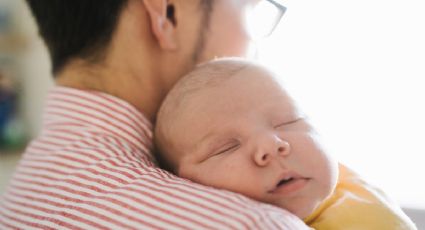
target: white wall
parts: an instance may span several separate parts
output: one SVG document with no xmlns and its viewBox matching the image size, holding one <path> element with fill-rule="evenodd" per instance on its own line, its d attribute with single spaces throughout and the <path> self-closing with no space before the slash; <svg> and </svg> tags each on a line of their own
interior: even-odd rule
<svg viewBox="0 0 425 230">
<path fill-rule="evenodd" d="M 24 1 L 20 0 L 15 2 L 17 11 L 17 24 L 25 37 L 25 50 L 19 54 L 19 61 L 21 77 L 20 81 L 21 95 L 21 107 L 25 124 L 30 136 L 35 137 L 40 130 L 41 124 L 41 119 L 43 104 L 49 88 L 53 85 L 50 68 L 50 62 L 46 47 L 38 35 L 38 32 L 34 21 Z"/>
<path fill-rule="evenodd" d="M 299 0 L 287 2 L 288 10 L 275 34 L 261 44 L 261 60 L 283 74 L 282 78 L 290 87 L 319 129 L 336 157 L 353 168 L 374 184 L 378 185 L 403 205 L 425 208 L 425 159 L 425 13 L 425 2 L 421 0 L 358 0 L 354 1 L 340 0 Z"/>
</svg>

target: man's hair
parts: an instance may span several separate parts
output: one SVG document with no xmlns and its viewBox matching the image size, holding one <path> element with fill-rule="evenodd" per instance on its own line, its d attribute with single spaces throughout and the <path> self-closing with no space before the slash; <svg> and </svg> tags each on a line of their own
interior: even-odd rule
<svg viewBox="0 0 425 230">
<path fill-rule="evenodd" d="M 55 75 L 65 66 L 70 59 L 77 57 L 82 58 L 91 62 L 96 62 L 102 59 L 105 54 L 105 50 L 111 40 L 121 14 L 122 10 L 127 4 L 128 0 L 26 0 L 31 10 L 38 25 L 40 35 L 43 38 L 50 53 L 52 64 L 52 70 Z M 201 9 L 207 12 L 211 10 L 212 0 L 201 0 Z"/>
<path fill-rule="evenodd" d="M 173 131 L 176 129 L 173 124 L 179 119 L 181 109 L 185 109 L 186 104 L 191 97 L 201 90 L 204 90 L 211 87 L 219 87 L 222 83 L 231 78 L 244 69 L 255 64 L 239 58 L 220 58 L 222 59 L 215 60 L 199 65 L 193 70 L 179 80 L 166 96 L 160 108 L 157 116 L 154 139 L 156 147 L 156 157 L 161 167 L 176 174 L 176 165 L 169 159 L 173 154 L 177 154 L 178 149 L 173 140 Z"/>
<path fill-rule="evenodd" d="M 30 0 L 26 0 L 31 10 L 38 25 L 40 35 L 44 40 L 50 53 L 52 62 L 53 73 L 59 72 L 70 59 L 76 57 L 80 57 L 89 60 L 95 61 L 104 54 L 104 49 L 109 43 L 118 21 L 121 12 L 128 0 Z"/>
</svg>

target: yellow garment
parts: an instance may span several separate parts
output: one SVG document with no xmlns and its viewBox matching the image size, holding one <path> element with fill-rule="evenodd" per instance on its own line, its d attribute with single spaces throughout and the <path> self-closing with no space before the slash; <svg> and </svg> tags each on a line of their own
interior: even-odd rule
<svg viewBox="0 0 425 230">
<path fill-rule="evenodd" d="M 355 173 L 344 166 L 340 165 L 339 169 L 340 171 L 338 183 L 336 189 L 331 197 L 324 201 L 314 212 L 314 213 L 304 220 L 312 228 L 318 230 L 324 229 L 329 230 L 337 229 L 350 230 L 408 230 L 417 229 L 413 223 L 395 203 L 391 202 L 381 190 L 368 184 L 364 181 Z"/>
</svg>

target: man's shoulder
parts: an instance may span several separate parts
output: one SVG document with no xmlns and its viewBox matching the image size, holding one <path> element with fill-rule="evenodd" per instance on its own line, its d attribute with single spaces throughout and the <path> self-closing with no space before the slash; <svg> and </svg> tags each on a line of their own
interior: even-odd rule
<svg viewBox="0 0 425 230">
<path fill-rule="evenodd" d="M 287 226 L 304 226 L 300 221 L 285 211 L 251 200 L 240 195 L 203 186 L 175 176 L 159 168 L 139 150 L 119 145 L 113 138 L 98 135 L 96 138 L 88 139 L 61 146 L 50 152 L 41 152 L 42 146 L 39 141 L 29 147 L 4 198 L 0 215 L 14 215 L 17 222 L 24 223 L 30 214 L 29 222 L 41 228 L 89 228 L 138 229 L 142 228 L 169 229 L 177 228 L 194 229 L 275 229 L 285 226 L 289 229 L 300 229 Z"/>
</svg>

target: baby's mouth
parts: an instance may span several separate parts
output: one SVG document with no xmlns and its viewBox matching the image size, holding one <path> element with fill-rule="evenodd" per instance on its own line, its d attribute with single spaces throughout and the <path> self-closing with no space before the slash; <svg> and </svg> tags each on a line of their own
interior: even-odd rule
<svg viewBox="0 0 425 230">
<path fill-rule="evenodd" d="M 286 184 L 289 183 L 295 179 L 291 177 L 287 179 L 283 179 L 280 181 L 279 182 L 276 187 L 278 187 Z"/>
<path fill-rule="evenodd" d="M 268 192 L 278 194 L 285 195 L 289 195 L 298 190 L 302 188 L 307 184 L 310 179 L 308 178 L 303 177 L 295 173 L 291 172 L 289 172 L 282 176 L 273 189 Z"/>
</svg>

